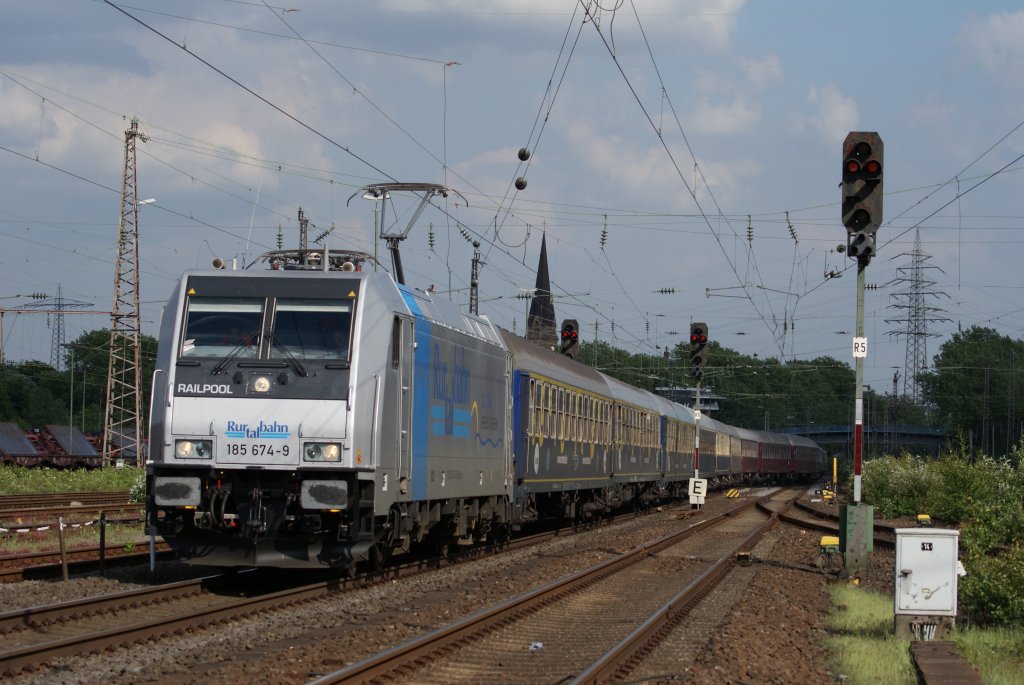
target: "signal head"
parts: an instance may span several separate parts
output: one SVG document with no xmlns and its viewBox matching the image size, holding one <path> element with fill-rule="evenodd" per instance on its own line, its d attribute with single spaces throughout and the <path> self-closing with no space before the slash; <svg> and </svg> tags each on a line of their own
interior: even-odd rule
<svg viewBox="0 0 1024 685">
<path fill-rule="evenodd" d="M 577 320 L 564 320 L 561 325 L 560 338 L 560 349 L 561 353 L 571 358 L 575 358 L 579 343 L 579 328 Z"/>
<path fill-rule="evenodd" d="M 874 234 L 881 225 L 883 213 L 882 162 L 884 147 L 881 139 L 877 132 L 850 132 L 846 137 L 843 144 L 843 176 L 841 186 L 842 205 L 841 210 L 842 220 L 849 236 L 863 231 Z"/>
</svg>

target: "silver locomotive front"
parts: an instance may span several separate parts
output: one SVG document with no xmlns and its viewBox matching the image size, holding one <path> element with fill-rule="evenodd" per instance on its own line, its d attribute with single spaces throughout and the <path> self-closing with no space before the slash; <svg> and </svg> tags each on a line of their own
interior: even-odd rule
<svg viewBox="0 0 1024 685">
<path fill-rule="evenodd" d="M 346 566 L 363 557 L 374 542 L 374 426 L 355 420 L 361 410 L 372 415 L 374 389 L 358 379 L 358 365 L 384 364 L 388 330 L 381 331 L 382 345 L 374 344 L 374 320 L 387 320 L 379 314 L 402 303 L 393 287 L 381 288 L 386 296 L 362 297 L 376 274 L 323 272 L 222 272 L 186 273 L 163 314 L 151 413 L 151 456 L 147 469 L 150 530 L 164 537 L 181 557 L 193 563 L 226 566 Z"/>
</svg>

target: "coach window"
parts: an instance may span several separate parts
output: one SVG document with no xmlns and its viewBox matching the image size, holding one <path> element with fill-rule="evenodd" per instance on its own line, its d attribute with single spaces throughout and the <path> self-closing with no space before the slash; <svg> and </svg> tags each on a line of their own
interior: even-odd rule
<svg viewBox="0 0 1024 685">
<path fill-rule="evenodd" d="M 261 323 L 264 299 L 260 298 L 196 297 L 188 298 L 186 320 L 180 355 L 184 357 L 221 357 L 234 354 L 240 357 L 257 357 L 259 350 Z"/>
<path fill-rule="evenodd" d="M 603 403 L 602 415 L 603 431 L 603 444 L 612 444 L 612 403 L 607 401 Z"/>
<path fill-rule="evenodd" d="M 544 437 L 548 437 L 548 422 L 547 399 L 547 392 L 546 383 L 538 382 L 538 397 L 539 401 L 538 408 L 538 417 L 537 434 Z"/>
<path fill-rule="evenodd" d="M 302 359 L 348 359 L 349 347 L 351 323 L 351 307 L 349 302 L 320 299 L 282 299 L 277 300 L 271 343 L 271 357 L 285 357 L 292 356 Z"/>
<path fill-rule="evenodd" d="M 571 394 L 572 399 L 571 404 L 572 413 L 571 430 L 570 436 L 573 442 L 577 442 L 581 440 L 580 425 L 581 421 L 580 416 L 580 409 L 579 394 L 574 391 Z"/>
<path fill-rule="evenodd" d="M 546 399 L 545 403 L 547 417 L 546 422 L 546 436 L 553 439 L 555 437 L 554 432 L 555 428 L 555 412 L 554 408 L 555 396 L 554 388 L 546 383 L 545 388 Z"/>
<path fill-rule="evenodd" d="M 597 442 L 597 418 L 595 415 L 595 405 L 598 402 L 592 397 L 587 397 L 587 442 Z"/>
<path fill-rule="evenodd" d="M 558 401 L 559 407 L 559 438 L 563 440 L 567 438 L 568 430 L 568 411 L 569 399 L 568 394 L 564 388 L 560 388 Z"/>
<path fill-rule="evenodd" d="M 537 379 L 531 378 L 529 381 L 529 415 L 526 419 L 526 434 L 537 438 L 537 427 L 539 423 L 538 416 L 538 394 L 540 391 L 537 386 Z"/>
</svg>

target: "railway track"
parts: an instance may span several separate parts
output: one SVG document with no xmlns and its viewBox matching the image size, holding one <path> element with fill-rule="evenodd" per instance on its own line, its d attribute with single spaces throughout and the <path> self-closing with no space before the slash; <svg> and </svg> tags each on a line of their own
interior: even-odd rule
<svg viewBox="0 0 1024 685">
<path fill-rule="evenodd" d="M 392 564 L 381 572 L 367 572 L 344 578 L 326 573 L 316 574 L 327 578 L 316 583 L 295 585 L 295 574 L 251 571 L 224 574 L 121 593 L 19 610 L 0 615 L 0 673 L 12 674 L 48 663 L 57 658 L 106 650 L 172 634 L 201 629 L 226 621 L 235 620 L 263 612 L 283 609 L 320 598 L 377 583 L 387 583 L 436 569 L 439 565 L 469 560 L 495 552 L 493 548 L 477 547 L 456 551 L 448 556 Z M 573 534 L 570 527 L 542 532 L 503 544 L 502 551 L 522 549 L 559 537 Z M 135 563 L 149 558 L 147 554 L 140 554 Z M 275 581 L 279 587 L 267 586 Z"/>
<path fill-rule="evenodd" d="M 838 535 L 839 515 L 831 512 L 825 512 L 805 503 L 797 501 L 792 508 L 798 511 L 779 515 L 780 521 L 792 525 L 796 525 L 834 535 Z M 873 543 L 888 549 L 895 549 L 896 539 L 895 527 L 883 524 L 874 524 Z"/>
<path fill-rule="evenodd" d="M 235 620 L 266 610 L 280 608 L 311 600 L 338 589 L 334 581 L 275 590 L 259 583 L 254 584 L 260 589 L 246 589 L 246 596 L 238 597 L 227 586 L 232 582 L 228 576 L 217 576 L 34 609 L 13 612 L 0 616 L 4 647 L 0 655 L 0 673 L 12 675 L 26 668 L 37 667 L 59 657 L 104 650 L 212 625 L 222 621 Z"/>
<path fill-rule="evenodd" d="M 43 552 L 32 552 L 0 556 L 0 583 L 11 583 L 27 580 L 41 580 L 61 577 L 63 572 L 59 551 L 47 551 Z M 104 565 L 110 568 L 145 564 L 149 562 L 148 541 L 140 541 L 133 546 L 127 547 L 123 544 L 106 546 Z M 66 552 L 69 574 L 80 574 L 94 572 L 100 567 L 99 546 L 90 546 L 70 549 Z M 157 540 L 155 550 L 158 561 L 174 559 L 174 555 L 169 546 L 161 540 Z"/>
<path fill-rule="evenodd" d="M 130 496 L 128 492 L 116 491 L 95 491 L 93 492 L 58 493 L 10 495 L 0 496 L 0 514 L 14 510 L 77 506 L 98 506 L 122 504 L 130 503 Z"/>
<path fill-rule="evenodd" d="M 102 511 L 108 515 L 108 521 L 140 521 L 144 514 L 144 504 L 130 501 L 128 492 L 98 492 L 60 493 L 0 496 L 0 529 L 5 529 L 7 535 L 41 529 L 48 525 L 56 525 L 60 517 L 71 523 L 81 523 L 96 519 Z"/>
<path fill-rule="evenodd" d="M 41 525 L 54 524 L 62 517 L 68 522 L 77 522 L 95 520 L 101 512 L 106 513 L 108 522 L 119 521 L 141 521 L 144 514 L 144 503 L 121 503 L 119 504 L 104 504 L 73 506 L 64 506 L 14 510 L 16 509 L 0 510 L 0 528 L 6 528 L 13 532 L 17 529 L 35 528 Z"/>
<path fill-rule="evenodd" d="M 642 654 L 651 639 L 645 627 L 661 615 L 677 621 L 730 568 L 740 551 L 750 549 L 762 534 L 775 524 L 775 518 L 762 514 L 751 499 L 727 513 L 708 518 L 627 553 L 619 555 L 533 591 L 527 593 L 313 681 L 316 685 L 408 681 L 427 683 L 497 681 L 504 672 L 523 682 L 549 682 L 576 677 L 576 682 L 599 682 L 615 673 L 636 654 Z M 793 490 L 771 496 L 773 500 L 788 502 L 800 493 Z M 635 634 L 640 642 L 625 644 Z"/>
</svg>

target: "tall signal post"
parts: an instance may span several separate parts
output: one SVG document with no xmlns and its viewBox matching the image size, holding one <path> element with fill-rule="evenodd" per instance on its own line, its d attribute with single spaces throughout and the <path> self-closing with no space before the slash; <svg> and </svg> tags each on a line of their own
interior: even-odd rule
<svg viewBox="0 0 1024 685">
<path fill-rule="evenodd" d="M 863 433 L 863 368 L 868 346 L 864 331 L 864 310 L 865 270 L 876 251 L 876 234 L 881 224 L 883 215 L 883 143 L 877 132 L 850 132 L 843 142 L 842 199 L 841 217 L 847 232 L 847 252 L 849 257 L 857 260 L 856 307 L 856 332 L 852 344 L 852 353 L 855 359 L 854 488 L 854 502 L 852 506 L 843 505 L 840 514 L 840 546 L 844 554 L 846 575 L 856 575 L 862 570 L 872 546 L 872 507 L 861 505 Z"/>
<path fill-rule="evenodd" d="M 102 460 L 104 466 L 110 465 L 121 459 L 128 445 L 134 445 L 135 459 L 141 464 L 143 457 L 141 419 L 141 370 L 138 251 L 138 223 L 139 203 L 137 193 L 136 154 L 136 142 L 138 138 L 146 139 L 139 130 L 137 118 L 133 118 L 130 128 L 125 131 L 125 148 L 113 302 L 111 317 L 108 370 Z"/>
<path fill-rule="evenodd" d="M 701 411 L 700 398 L 700 390 L 704 366 L 707 360 L 708 329 L 706 323 L 691 323 L 690 338 L 690 352 L 691 370 L 695 385 L 695 441 L 694 464 L 694 478 L 699 479 L 700 426 Z"/>
<path fill-rule="evenodd" d="M 694 445 L 694 475 L 689 484 L 690 505 L 694 508 L 699 509 L 703 506 L 707 480 L 700 478 L 699 471 L 700 449 L 700 423 L 701 415 L 700 392 L 704 366 L 707 360 L 708 329 L 705 323 L 692 322 L 690 328 L 690 349 L 689 354 L 692 375 L 695 382 L 694 422 L 695 426 Z"/>
</svg>

